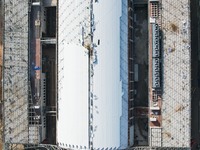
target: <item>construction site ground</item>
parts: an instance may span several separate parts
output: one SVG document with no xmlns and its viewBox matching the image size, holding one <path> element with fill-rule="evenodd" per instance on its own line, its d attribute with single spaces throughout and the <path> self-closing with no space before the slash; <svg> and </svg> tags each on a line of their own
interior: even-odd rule
<svg viewBox="0 0 200 150">
<path fill-rule="evenodd" d="M 140 5 L 135 5 L 134 12 L 134 20 L 135 32 L 134 30 L 135 37 L 134 35 L 135 45 L 134 49 L 135 57 L 135 64 L 138 64 L 138 82 L 135 82 L 135 89 L 137 94 L 136 94 L 134 106 L 138 108 L 138 110 L 142 110 L 143 108 L 148 107 L 148 9 L 147 4 L 138 4 Z M 148 115 L 142 115 L 140 116 L 135 116 L 135 129 L 134 134 L 135 132 L 134 139 L 134 145 L 137 146 L 143 146 L 148 145 Z"/>
<path fill-rule="evenodd" d="M 148 63 L 148 45 L 147 41 L 148 37 L 148 30 L 147 11 L 147 5 L 142 5 L 144 6 L 139 6 L 135 8 L 135 49 L 134 47 L 135 55 L 135 64 L 138 64 L 138 78 L 137 91 L 137 95 L 135 101 L 135 106 L 138 107 L 138 106 L 147 107 L 148 105 Z"/>
</svg>

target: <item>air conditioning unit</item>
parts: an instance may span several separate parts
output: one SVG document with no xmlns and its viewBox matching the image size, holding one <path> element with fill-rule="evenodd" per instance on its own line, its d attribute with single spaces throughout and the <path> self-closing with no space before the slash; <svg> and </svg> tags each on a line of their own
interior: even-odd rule
<svg viewBox="0 0 200 150">
<path fill-rule="evenodd" d="M 156 42 L 158 42 L 158 36 L 156 36 L 155 39 Z"/>
<path fill-rule="evenodd" d="M 159 64 L 159 60 L 156 58 L 155 59 L 155 65 L 158 65 Z"/>
<path fill-rule="evenodd" d="M 157 71 L 154 75 L 155 76 L 155 80 L 158 80 L 159 74 Z"/>
<path fill-rule="evenodd" d="M 158 55 L 159 55 L 159 53 L 158 49 L 155 49 L 155 54 Z"/>
</svg>

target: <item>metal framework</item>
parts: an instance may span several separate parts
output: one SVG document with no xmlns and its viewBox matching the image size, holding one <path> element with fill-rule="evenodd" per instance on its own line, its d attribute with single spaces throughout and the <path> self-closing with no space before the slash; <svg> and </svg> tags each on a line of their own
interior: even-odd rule
<svg viewBox="0 0 200 150">
<path fill-rule="evenodd" d="M 130 127 L 133 126 L 134 126 L 134 99 L 135 93 L 134 76 L 135 76 L 134 72 L 135 56 L 134 50 L 135 46 L 134 35 L 134 0 L 128 0 L 128 58 L 127 56 L 128 62 L 128 97 L 128 132 L 128 145 L 131 146 L 130 136 L 131 138 L 130 131 Z"/>
<path fill-rule="evenodd" d="M 19 150 L 17 149 L 22 148 L 26 150 L 33 149 L 51 150 L 68 150 L 63 148 L 58 147 L 60 146 L 47 144 L 31 145 L 32 144 L 27 145 L 13 144 L 9 144 L 7 143 L 5 148 L 10 150 Z M 176 148 L 172 147 L 146 147 L 140 146 L 142 147 L 133 147 L 128 149 L 131 150 L 190 150 L 189 148 L 185 148 L 179 147 Z"/>
<path fill-rule="evenodd" d="M 31 4 L 31 2 L 24 0 L 13 1 L 11 0 L 4 0 L 2 6 L 4 14 L 3 37 L 4 35 L 3 44 L 3 66 L 4 64 L 3 73 L 3 135 L 3 140 L 6 150 L 6 145 L 19 145 L 12 143 L 17 143 L 26 144 L 30 143 L 34 144 L 40 142 L 39 127 L 39 121 L 33 116 L 36 114 L 36 110 L 34 109 L 33 104 L 32 94 L 30 80 L 30 68 L 29 37 L 29 32 L 30 28 L 29 23 L 29 15 Z"/>
<path fill-rule="evenodd" d="M 3 73 L 3 110 L 4 142 L 24 143 L 28 143 L 28 110 L 27 112 L 28 106 L 28 10 L 29 4 L 28 6 L 28 1 L 22 0 L 20 2 L 16 1 L 9 0 L 5 0 L 3 4 L 4 14 L 4 37 L 3 41 L 4 47 L 3 54 L 3 66 L 4 64 Z"/>
</svg>

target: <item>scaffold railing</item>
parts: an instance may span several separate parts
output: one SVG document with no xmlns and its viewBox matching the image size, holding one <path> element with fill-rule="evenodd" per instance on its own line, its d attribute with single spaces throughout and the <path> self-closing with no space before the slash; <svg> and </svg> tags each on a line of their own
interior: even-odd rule
<svg viewBox="0 0 200 150">
<path fill-rule="evenodd" d="M 70 149 L 65 149 L 60 147 L 56 145 L 46 144 L 41 144 L 35 145 L 27 144 L 21 145 L 23 144 L 11 144 L 7 143 L 6 148 L 6 150 L 18 150 L 20 148 L 26 150 L 36 149 L 57 150 L 68 150 Z M 184 147 L 186 148 L 182 147 L 157 147 L 141 146 L 139 147 L 132 147 L 127 149 L 130 150 L 190 150 L 190 148 Z M 72 148 L 71 150 L 73 150 Z"/>
<path fill-rule="evenodd" d="M 3 73 L 3 119 L 4 125 L 3 123 L 4 129 L 4 142 L 27 142 L 28 136 L 28 114 L 27 110 L 28 106 L 28 2 L 24 0 L 21 0 L 20 3 L 18 1 L 4 0 L 3 4 L 4 16 L 4 36 L 3 43 L 4 47 L 3 52 L 3 66 L 4 64 Z"/>
<path fill-rule="evenodd" d="M 30 5 L 29 1 L 25 0 L 16 1 L 8 0 L 4 0 L 3 2 L 4 20 L 3 31 L 4 29 L 3 42 L 4 47 L 3 52 L 3 92 L 3 140 L 5 147 L 9 143 L 29 143 L 34 142 L 38 143 L 38 138 L 39 130 L 36 126 L 37 133 L 29 125 L 30 122 L 34 122 L 34 118 L 30 118 L 30 113 L 35 113 L 34 110 L 31 112 L 29 110 L 31 104 L 32 98 L 30 85 L 29 72 L 29 35 L 29 13 Z M 35 137 L 36 141 L 32 139 L 30 139 Z"/>
</svg>

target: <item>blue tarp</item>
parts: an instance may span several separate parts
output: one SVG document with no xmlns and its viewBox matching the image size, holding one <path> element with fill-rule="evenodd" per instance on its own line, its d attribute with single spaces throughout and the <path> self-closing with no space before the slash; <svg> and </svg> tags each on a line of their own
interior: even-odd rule
<svg viewBox="0 0 200 150">
<path fill-rule="evenodd" d="M 35 66 L 34 69 L 35 70 L 39 70 L 42 69 L 38 66 Z"/>
</svg>

